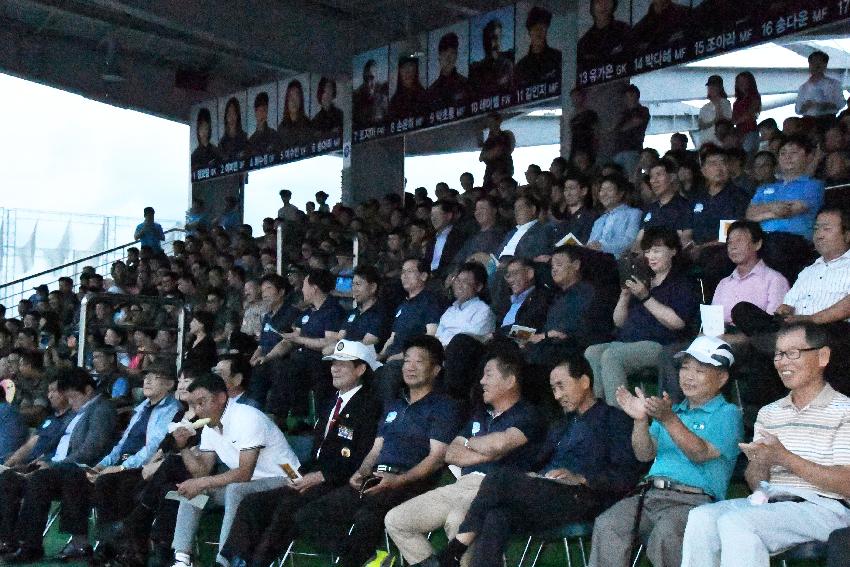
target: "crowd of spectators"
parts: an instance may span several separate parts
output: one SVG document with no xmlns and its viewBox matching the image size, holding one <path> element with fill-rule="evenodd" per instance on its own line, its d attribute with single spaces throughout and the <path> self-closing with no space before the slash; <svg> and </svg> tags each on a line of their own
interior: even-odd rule
<svg viewBox="0 0 850 567">
<path fill-rule="evenodd" d="M 850 213 L 825 201 L 825 185 L 848 179 L 850 125 L 834 102 L 812 100 L 811 88 L 801 88 L 800 119 L 755 123 L 761 107 L 755 76 L 741 74 L 731 106 L 719 77 L 710 77 L 696 152 L 677 133 L 664 156 L 642 145 L 649 116 L 634 85 L 626 89 L 615 154 L 609 162 L 598 152 L 596 120 L 577 91 L 572 156 L 554 158 L 547 170 L 531 164 L 521 185 L 513 177 L 509 133 L 496 129 L 498 152 L 481 151 L 489 169 L 480 187 L 469 172 L 459 176 L 461 191 L 440 182 L 432 199 L 425 188 L 350 205 L 328 206 L 323 192 L 301 212 L 282 189 L 279 214 L 263 220 L 260 235 L 234 217 L 232 199 L 223 215 L 210 219 L 200 198 L 192 202 L 185 238 L 167 250 L 152 207 L 135 232 L 142 246 L 112 265 L 108 278 L 87 267 L 77 282 L 62 277 L 55 291 L 41 285 L 11 313 L 0 312 L 0 376 L 8 398 L 0 409 L 0 531 L 0 551 L 9 562 L 27 562 L 44 556 L 41 535 L 53 498 L 62 501 L 61 528 L 72 536 L 60 559 L 90 558 L 87 510 L 97 508 L 98 561 L 140 566 L 150 553 L 162 565 L 192 566 L 194 537 L 205 507 L 225 507 L 217 560 L 222 565 L 268 565 L 295 538 L 311 539 L 353 567 L 367 562 L 387 531 L 409 564 L 430 566 L 499 564 L 509 536 L 596 518 L 591 564 L 625 566 L 641 543 L 655 566 L 766 565 L 768 555 L 850 525 L 850 408 L 848 371 L 850 302 Z M 754 494 L 749 500 L 724 501 L 740 450 L 748 461 L 745 477 Z M 437 552 L 424 534 L 444 528 L 450 543 Z M 822 54 L 810 57 L 813 81 L 825 80 Z M 457 481 L 440 486 L 445 464 L 457 466 Z M 313 435 L 304 450 L 295 440 Z"/>
</svg>

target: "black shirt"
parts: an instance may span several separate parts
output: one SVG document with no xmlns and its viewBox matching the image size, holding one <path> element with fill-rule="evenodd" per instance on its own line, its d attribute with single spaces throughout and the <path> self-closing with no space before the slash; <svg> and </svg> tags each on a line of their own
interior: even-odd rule
<svg viewBox="0 0 850 567">
<path fill-rule="evenodd" d="M 547 82 L 555 80 L 560 80 L 561 75 L 562 59 L 561 51 L 555 49 L 547 45 L 541 53 L 533 53 L 529 50 L 528 54 L 517 62 L 514 69 L 514 73 L 517 87 L 521 88 L 543 82 Z"/>
<path fill-rule="evenodd" d="M 595 147 L 596 129 L 599 119 L 597 113 L 591 109 L 587 109 L 576 114 L 570 119 L 571 143 L 571 154 L 573 154 L 578 150 L 582 150 L 588 152 L 592 157 L 595 156 Z"/>
<path fill-rule="evenodd" d="M 541 444 L 546 435 L 546 422 L 542 414 L 532 405 L 524 400 L 521 400 L 497 416 L 493 416 L 492 412 L 483 408 L 478 409 L 459 435 L 467 439 L 498 432 L 504 432 L 511 428 L 516 428 L 526 437 L 527 442 L 503 456 L 498 460 L 465 467 L 461 469 L 464 475 L 473 472 L 488 473 L 497 467 L 503 466 L 525 471 L 532 469 Z"/>
<path fill-rule="evenodd" d="M 359 307 L 355 307 L 349 312 L 345 321 L 340 329 L 345 331 L 345 340 L 360 341 L 368 334 L 375 336 L 382 342 L 386 339 L 389 333 L 388 319 L 385 311 L 381 305 L 377 303 L 365 311 L 361 311 Z"/>
<path fill-rule="evenodd" d="M 645 106 L 639 105 L 632 109 L 626 109 L 622 112 L 621 117 L 618 123 L 618 130 L 615 140 L 615 152 L 628 151 L 642 151 L 645 134 L 650 118 L 649 109 Z M 635 118 L 639 118 L 642 122 L 634 127 L 620 131 L 619 126 Z"/>
<path fill-rule="evenodd" d="M 652 204 L 646 209 L 641 225 L 641 229 L 645 229 L 655 227 L 666 227 L 678 230 L 686 230 L 692 228 L 692 206 L 690 202 L 680 195 L 677 192 L 668 203 L 663 205 L 658 201 Z"/>
<path fill-rule="evenodd" d="M 276 152 L 279 140 L 277 132 L 272 128 L 267 125 L 262 129 L 257 129 L 250 137 L 248 141 L 250 152 L 255 155 L 260 154 L 267 154 Z"/>
<path fill-rule="evenodd" d="M 705 189 L 694 197 L 692 213 L 693 239 L 698 245 L 718 240 L 720 224 L 720 220 L 736 220 L 744 217 L 749 201 L 748 196 L 736 185 L 730 182 L 719 192 L 712 197 Z"/>
<path fill-rule="evenodd" d="M 429 291 L 423 290 L 411 299 L 407 299 L 398 307 L 391 332 L 396 333 L 392 344 L 387 352 L 389 356 L 402 352 L 405 345 L 412 337 L 426 333 L 428 324 L 438 325 L 443 311 L 441 301 Z"/>
<path fill-rule="evenodd" d="M 320 132 L 330 134 L 341 134 L 343 125 L 343 112 L 335 106 L 331 105 L 329 109 L 322 108 L 313 119 L 311 124 L 314 129 Z"/>
<path fill-rule="evenodd" d="M 613 20 L 609 25 L 603 28 L 591 27 L 579 40 L 577 45 L 578 63 L 581 70 L 587 70 L 594 67 L 622 60 L 626 54 L 630 42 L 631 28 L 624 22 Z"/>
</svg>

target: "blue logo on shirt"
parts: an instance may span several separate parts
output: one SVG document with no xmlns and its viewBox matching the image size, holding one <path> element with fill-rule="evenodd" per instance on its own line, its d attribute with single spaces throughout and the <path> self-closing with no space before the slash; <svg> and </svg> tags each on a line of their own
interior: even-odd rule
<svg viewBox="0 0 850 567">
<path fill-rule="evenodd" d="M 385 421 L 385 423 L 390 423 L 394 421 L 398 415 L 396 411 L 392 411 L 387 414 Z"/>
</svg>

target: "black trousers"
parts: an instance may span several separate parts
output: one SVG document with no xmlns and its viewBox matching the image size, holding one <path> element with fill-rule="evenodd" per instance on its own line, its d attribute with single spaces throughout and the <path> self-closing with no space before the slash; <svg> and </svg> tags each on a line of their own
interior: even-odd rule
<svg viewBox="0 0 850 567">
<path fill-rule="evenodd" d="M 106 475 L 100 475 L 97 479 L 91 492 L 91 503 L 97 510 L 98 524 L 104 524 L 123 520 L 132 510 L 136 504 L 135 499 L 136 490 L 143 484 L 141 469 L 130 469 Z"/>
<path fill-rule="evenodd" d="M 14 543 L 15 528 L 17 524 L 22 501 L 28 478 L 10 469 L 0 473 L 0 542 L 9 544 Z"/>
<path fill-rule="evenodd" d="M 88 494 L 91 486 L 86 477 L 83 469 L 72 463 L 60 463 L 48 468 L 37 470 L 29 477 L 25 489 L 16 531 L 16 537 L 21 546 L 31 549 L 42 549 L 42 535 L 48 516 L 52 501 L 59 498 L 62 506 L 60 518 L 60 530 L 71 535 L 87 535 L 88 510 Z M 80 492 L 86 493 L 86 497 L 80 498 Z"/>
<path fill-rule="evenodd" d="M 281 419 L 286 419 L 291 410 L 293 415 L 305 417 L 309 414 L 309 390 L 313 390 L 316 400 L 316 407 L 323 407 L 328 404 L 335 394 L 330 373 L 330 363 L 322 362 L 322 353 L 305 348 L 301 348 L 291 354 L 283 368 L 283 373 L 275 378 L 272 382 L 268 398 L 268 409 Z"/>
<path fill-rule="evenodd" d="M 793 285 L 802 269 L 812 263 L 818 257 L 811 242 L 800 235 L 784 232 L 772 232 L 765 235 L 762 251 L 762 257 L 767 265 L 778 271 L 788 280 L 789 284 Z"/>
<path fill-rule="evenodd" d="M 393 360 L 382 365 L 375 373 L 371 386 L 372 395 L 383 405 L 389 403 L 398 398 L 403 388 L 402 361 Z"/>
<path fill-rule="evenodd" d="M 332 550 L 340 556 L 339 566 L 344 567 L 358 567 L 366 562 L 383 540 L 384 526 L 384 517 L 390 509 L 435 487 L 435 482 L 430 481 L 407 485 L 399 489 L 361 498 L 358 491 L 349 486 L 344 486 L 336 489 L 301 508 L 295 515 L 299 535 L 308 539 L 320 546 Z M 351 535 L 347 535 L 353 523 Z"/>
<path fill-rule="evenodd" d="M 833 532 L 830 536 L 828 542 L 828 548 L 827 567 L 846 567 L 850 553 L 850 528 L 845 528 Z"/>
<path fill-rule="evenodd" d="M 251 494 L 245 497 L 239 506 L 227 540 L 222 550 L 222 555 L 231 560 L 237 556 L 245 560 L 249 565 L 266 566 L 282 553 L 295 537 L 295 514 L 300 508 L 332 491 L 334 488 L 323 483 L 302 494 L 290 487 L 283 487 L 269 491 Z"/>
<path fill-rule="evenodd" d="M 502 564 L 502 556 L 508 544 L 512 534 L 528 534 L 559 527 L 572 522 L 593 519 L 603 508 L 602 500 L 585 486 L 572 486 L 545 479 L 533 477 L 519 471 L 508 469 L 498 469 L 487 474 L 460 528 L 458 533 L 476 533 L 472 567 L 489 567 Z"/>
</svg>

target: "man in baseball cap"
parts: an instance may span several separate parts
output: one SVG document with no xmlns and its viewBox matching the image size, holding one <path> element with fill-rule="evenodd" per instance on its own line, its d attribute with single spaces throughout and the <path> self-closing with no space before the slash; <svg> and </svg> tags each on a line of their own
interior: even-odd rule
<svg viewBox="0 0 850 567">
<path fill-rule="evenodd" d="M 698 336 L 686 350 L 678 352 L 674 357 L 680 359 L 687 355 L 692 357 L 701 363 L 728 370 L 735 361 L 730 345 L 717 337 L 703 336 Z"/>
<path fill-rule="evenodd" d="M 323 357 L 322 361 L 361 361 L 367 364 L 373 372 L 383 365 L 377 359 L 377 355 L 373 345 L 366 345 L 360 342 L 345 340 L 344 339 L 337 342 L 332 354 Z"/>
</svg>

